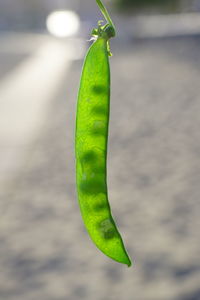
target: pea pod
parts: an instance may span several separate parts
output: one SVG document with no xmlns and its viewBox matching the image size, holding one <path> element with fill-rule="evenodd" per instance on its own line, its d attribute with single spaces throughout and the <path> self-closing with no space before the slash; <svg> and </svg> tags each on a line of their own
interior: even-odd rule
<svg viewBox="0 0 200 300">
<path fill-rule="evenodd" d="M 89 49 L 84 62 L 78 96 L 76 124 L 76 143 L 75 147 L 76 157 L 76 176 L 78 199 L 84 223 L 91 238 L 96 245 L 104 254 L 118 262 L 126 264 L 130 266 L 131 262 L 125 249 L 122 239 L 111 214 L 110 206 L 108 201 L 107 182 L 107 172 L 106 168 L 108 131 L 110 98 L 110 78 L 109 57 L 110 53 L 109 46 L 109 39 L 115 35 L 115 28 L 109 16 L 107 11 L 100 0 L 96 0 L 102 12 L 108 23 L 102 26 L 102 21 L 99 21 L 97 29 L 93 29 L 92 34 L 95 40 Z"/>
</svg>

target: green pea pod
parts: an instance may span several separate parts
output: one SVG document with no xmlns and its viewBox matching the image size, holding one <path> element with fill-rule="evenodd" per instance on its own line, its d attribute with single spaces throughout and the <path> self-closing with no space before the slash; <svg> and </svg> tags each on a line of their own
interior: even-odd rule
<svg viewBox="0 0 200 300">
<path fill-rule="evenodd" d="M 98 248 L 105 254 L 118 262 L 126 264 L 130 267 L 131 263 L 126 251 L 121 237 L 118 231 L 112 216 L 108 199 L 106 175 L 107 146 L 110 98 L 110 86 L 109 49 L 108 42 L 110 37 L 115 36 L 115 28 L 105 8 L 101 2 L 97 0 L 98 5 L 109 23 L 103 26 L 99 23 L 98 29 L 94 29 L 93 33 L 95 40 L 89 49 L 84 62 L 80 84 L 77 107 L 76 130 L 76 176 L 78 197 L 82 216 L 89 235 Z"/>
</svg>

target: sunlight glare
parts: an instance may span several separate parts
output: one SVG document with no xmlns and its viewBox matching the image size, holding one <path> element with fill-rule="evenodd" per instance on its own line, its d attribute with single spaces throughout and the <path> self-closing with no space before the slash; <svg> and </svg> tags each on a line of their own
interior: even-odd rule
<svg viewBox="0 0 200 300">
<path fill-rule="evenodd" d="M 68 37 L 76 34 L 78 31 L 80 25 L 80 21 L 78 16 L 75 12 L 71 11 L 66 11 L 62 10 L 64 11 L 55 11 L 53 12 L 47 17 L 46 24 L 48 31 L 53 35 L 57 37 Z"/>
</svg>

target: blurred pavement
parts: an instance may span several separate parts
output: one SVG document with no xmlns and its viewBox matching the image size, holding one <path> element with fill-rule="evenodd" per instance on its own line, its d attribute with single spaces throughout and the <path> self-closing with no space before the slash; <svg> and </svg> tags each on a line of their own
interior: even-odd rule
<svg viewBox="0 0 200 300">
<path fill-rule="evenodd" d="M 30 34 L 18 34 L 10 33 L 2 35 L 1 39 L 0 56 L 2 53 L 3 72 L 0 84 L 0 143 L 2 154 L 0 160 L 1 168 L 0 181 L 0 185 L 5 185 L 10 176 L 14 174 L 24 157 L 26 149 L 38 134 L 38 132 L 43 124 L 46 113 L 49 107 L 49 103 L 55 95 L 62 80 L 76 54 L 76 59 L 80 52 L 77 47 L 81 48 L 83 44 L 76 40 L 65 42 L 65 43 L 49 37 Z M 14 62 L 18 63 L 23 56 L 27 57 L 17 65 L 7 76 L 6 74 L 11 66 L 8 62 L 12 56 Z M 30 56 L 31 49 L 33 51 Z"/>
<path fill-rule="evenodd" d="M 113 261 L 106 257 L 92 244 L 84 230 L 75 194 L 74 153 L 74 133 L 76 98 L 82 64 L 82 59 L 65 58 L 64 52 L 59 58 L 59 67 L 55 73 L 55 82 L 48 70 L 49 82 L 46 77 L 43 84 L 35 85 L 35 92 L 39 99 L 41 114 L 36 116 L 35 109 L 31 115 L 34 119 L 31 137 L 25 132 L 24 147 L 17 150 L 20 160 L 13 172 L 7 172 L 6 182 L 0 189 L 0 300 L 75 300 L 79 299 L 100 300 L 200 300 L 200 263 L 199 259 L 200 247 L 199 237 L 200 219 L 200 163 L 199 115 L 200 109 L 200 37 L 181 38 L 142 40 L 123 44 L 118 40 L 113 41 L 111 49 L 114 55 L 111 59 L 112 89 L 108 166 L 108 180 L 110 201 L 113 212 L 134 265 L 128 268 Z M 0 51 L 0 56 L 8 80 L 13 79 L 13 86 L 20 77 L 12 79 L 14 74 L 28 62 L 47 41 L 48 37 L 41 37 L 24 53 Z M 3 151 L 1 162 L 4 166 L 3 172 L 11 163 L 7 151 Z M 35 65 L 28 70 L 27 85 L 31 86 L 31 75 Z M 0 96 L 2 94 L 5 77 L 1 73 L 0 82 Z M 44 91 L 48 92 L 44 98 L 40 91 Z M 9 135 L 11 145 L 16 146 Z M 16 94 L 16 101 L 22 101 Z M 34 91 L 31 87 L 31 99 Z M 4 99 L 0 99 L 0 108 Z M 45 105 L 40 103 L 45 98 Z M 25 108 L 30 112 L 29 105 Z M 12 90 L 12 81 L 9 86 Z"/>
</svg>

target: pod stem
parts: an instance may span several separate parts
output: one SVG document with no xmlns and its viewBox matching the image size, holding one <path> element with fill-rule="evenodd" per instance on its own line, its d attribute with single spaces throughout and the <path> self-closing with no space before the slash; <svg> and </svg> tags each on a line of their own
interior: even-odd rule
<svg viewBox="0 0 200 300">
<path fill-rule="evenodd" d="M 108 23 L 114 30 L 114 32 L 116 31 L 115 27 L 113 23 L 107 10 L 104 5 L 101 1 L 102 0 L 96 0 L 97 4 L 99 7 L 103 15 Z"/>
</svg>

